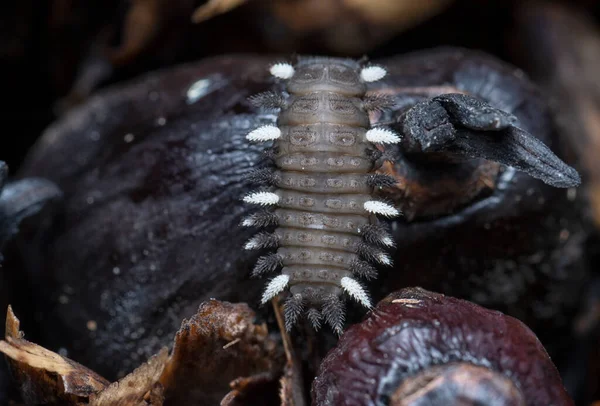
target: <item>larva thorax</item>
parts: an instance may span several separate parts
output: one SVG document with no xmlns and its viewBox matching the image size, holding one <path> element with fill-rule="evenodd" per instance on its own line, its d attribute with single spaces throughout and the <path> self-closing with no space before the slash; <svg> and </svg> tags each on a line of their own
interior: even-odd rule
<svg viewBox="0 0 600 406">
<path fill-rule="evenodd" d="M 261 173 L 258 178 L 272 185 L 273 190 L 253 193 L 244 198 L 249 203 L 276 206 L 272 212 L 254 215 L 244 221 L 245 225 L 276 225 L 273 233 L 260 233 L 247 243 L 247 249 L 278 247 L 276 253 L 260 258 L 254 271 L 256 275 L 281 269 L 280 275 L 271 280 L 263 295 L 263 304 L 289 286 L 290 295 L 285 305 L 286 324 L 290 329 L 305 308 L 309 318 L 317 328 L 323 316 L 335 331 L 340 332 L 345 318 L 341 295 L 346 292 L 367 307 L 371 306 L 369 298 L 356 277 L 374 277 L 375 271 L 368 260 L 388 265 L 392 262 L 387 254 L 374 245 L 391 246 L 393 242 L 372 214 L 377 213 L 392 216 L 399 213 L 391 206 L 372 197 L 373 189 L 381 178 L 373 177 L 375 148 L 373 142 L 398 142 L 398 137 L 388 130 L 370 128 L 368 109 L 374 103 L 365 99 L 367 87 L 365 82 L 382 77 L 385 71 L 378 67 L 362 67 L 356 61 L 327 58 L 303 58 L 296 65 L 278 64 L 272 66 L 271 74 L 282 79 L 288 79 L 286 97 L 270 93 L 259 95 L 257 104 L 281 108 L 276 126 L 260 127 L 247 136 L 252 141 L 273 140 L 275 170 Z"/>
</svg>

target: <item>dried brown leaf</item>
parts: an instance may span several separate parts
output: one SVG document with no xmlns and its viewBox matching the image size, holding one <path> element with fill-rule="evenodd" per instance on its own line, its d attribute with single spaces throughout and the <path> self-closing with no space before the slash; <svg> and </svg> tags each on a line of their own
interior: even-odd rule
<svg viewBox="0 0 600 406">
<path fill-rule="evenodd" d="M 280 406 L 277 388 L 277 383 L 272 373 L 266 372 L 249 377 L 245 377 L 236 379 L 230 383 L 231 390 L 221 401 L 220 406 L 238 406 L 267 405 L 275 405 Z"/>
<path fill-rule="evenodd" d="M 7 313 L 6 328 L 6 341 L 0 339 L 0 352 L 5 354 L 12 372 L 20 388 L 21 394 L 26 404 L 46 404 L 77 405 L 83 403 L 87 403 L 87 399 L 93 394 L 100 391 L 109 385 L 108 381 L 89 369 L 69 359 L 23 339 L 24 334 L 19 330 L 20 324 L 9 305 Z"/>
<path fill-rule="evenodd" d="M 176 335 L 173 351 L 160 381 L 165 388 L 165 405 L 194 404 L 217 405 L 230 390 L 230 382 L 241 377 L 249 377 L 259 374 L 267 374 L 275 378 L 281 369 L 282 359 L 276 343 L 268 334 L 266 325 L 254 325 L 255 313 L 245 304 L 235 304 L 210 300 L 199 307 L 198 313 L 189 320 L 184 320 L 181 328 Z"/>
<path fill-rule="evenodd" d="M 150 46 L 158 35 L 161 25 L 165 6 L 161 0 L 133 0 L 129 9 L 123 27 L 123 40 L 121 45 L 116 49 L 109 51 L 109 57 L 112 63 L 116 65 L 124 65 L 130 63 Z"/>
<path fill-rule="evenodd" d="M 101 392 L 90 397 L 90 406 L 134 406 L 143 405 L 162 406 L 161 388 L 155 386 L 164 370 L 168 357 L 168 350 L 165 346 L 159 353 L 152 357 L 144 364 L 117 382 L 113 383 Z M 145 400 L 147 393 L 150 396 Z M 148 403 L 148 399 L 153 403 Z"/>
<path fill-rule="evenodd" d="M 164 389 L 162 385 L 158 382 L 154 384 L 154 385 L 150 391 L 145 395 L 143 400 L 137 406 L 160 406 L 164 404 Z"/>
<path fill-rule="evenodd" d="M 287 23 L 289 27 L 297 31 L 304 31 L 329 28 L 335 23 L 339 23 L 340 14 L 346 17 L 344 24 L 350 23 L 356 25 L 365 24 L 394 26 L 394 32 L 401 31 L 440 12 L 450 4 L 452 0 L 425 0 L 417 2 L 410 0 L 346 0 L 338 1 L 304 0 L 302 1 L 279 1 L 273 2 L 274 12 L 281 20 Z"/>
<path fill-rule="evenodd" d="M 247 0 L 209 0 L 208 2 L 197 8 L 194 12 L 192 16 L 192 22 L 198 23 L 209 19 L 221 14 L 223 14 L 232 10 L 247 2 Z"/>
</svg>

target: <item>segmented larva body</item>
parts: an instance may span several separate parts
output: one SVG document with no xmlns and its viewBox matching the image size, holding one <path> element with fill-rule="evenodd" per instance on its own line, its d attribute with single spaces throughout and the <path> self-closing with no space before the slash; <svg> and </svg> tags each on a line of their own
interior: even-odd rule
<svg viewBox="0 0 600 406">
<path fill-rule="evenodd" d="M 391 265 L 391 259 L 382 248 L 393 246 L 393 239 L 378 222 L 376 215 L 391 217 L 399 215 L 398 210 L 388 203 L 373 197 L 374 188 L 395 184 L 394 178 L 374 174 L 376 161 L 381 154 L 374 145 L 400 142 L 399 137 L 387 128 L 370 128 L 368 111 L 388 106 L 391 100 L 381 97 L 366 96 L 366 83 L 381 79 L 386 71 L 378 66 L 361 66 L 357 61 L 335 58 L 305 57 L 293 65 L 281 62 L 270 67 L 271 74 L 287 82 L 285 95 L 268 92 L 251 97 L 255 105 L 281 109 L 276 125 L 257 128 L 247 135 L 248 140 L 256 142 L 273 141 L 274 169 L 262 169 L 253 174 L 252 179 L 271 185 L 272 189 L 252 192 L 243 199 L 247 203 L 268 206 L 272 209 L 254 214 L 243 221 L 243 226 L 272 227 L 271 231 L 258 233 L 246 243 L 245 249 L 277 248 L 276 252 L 259 258 L 252 275 L 261 275 L 281 270 L 267 285 L 262 298 L 263 304 L 289 287 L 290 294 L 284 308 L 287 329 L 291 329 L 303 311 L 317 329 L 323 319 L 338 333 L 342 331 L 344 320 L 343 294 L 347 294 L 369 309 L 371 305 L 369 295 L 358 280 L 376 277 L 376 270 L 369 262 Z"/>
</svg>

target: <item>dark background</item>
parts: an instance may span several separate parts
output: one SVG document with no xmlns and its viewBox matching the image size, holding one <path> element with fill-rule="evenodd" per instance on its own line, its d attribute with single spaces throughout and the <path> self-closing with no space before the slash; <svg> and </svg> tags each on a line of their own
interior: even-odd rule
<svg viewBox="0 0 600 406">
<path fill-rule="evenodd" d="M 1 2 L 0 11 L 0 73 L 4 105 L 0 112 L 0 121 L 5 129 L 0 141 L 3 160 L 7 161 L 12 173 L 16 172 L 25 153 L 49 123 L 56 119 L 58 113 L 65 110 L 61 102 L 69 93 L 90 52 L 102 45 L 116 47 L 123 39 L 123 28 L 130 4 L 126 1 L 112 0 L 69 1 L 63 0 L 21 0 Z M 192 23 L 189 16 L 195 5 L 202 5 L 202 1 L 178 1 L 169 4 L 166 20 L 155 41 L 149 49 L 118 67 L 95 84 L 97 88 L 128 79 L 149 71 L 218 54 L 244 52 L 269 53 L 336 53 L 329 49 L 323 49 L 318 34 L 297 39 L 291 45 L 270 42 L 264 39 L 280 34 L 269 32 L 278 28 L 253 2 L 199 24 Z M 443 12 L 415 26 L 372 48 L 368 54 L 371 58 L 442 45 L 453 45 L 484 50 L 516 64 L 519 38 L 514 35 L 514 15 L 516 7 L 525 2 L 518 0 L 457 0 Z M 598 15 L 600 7 L 594 0 L 564 2 L 580 4 L 591 15 Z"/>
</svg>

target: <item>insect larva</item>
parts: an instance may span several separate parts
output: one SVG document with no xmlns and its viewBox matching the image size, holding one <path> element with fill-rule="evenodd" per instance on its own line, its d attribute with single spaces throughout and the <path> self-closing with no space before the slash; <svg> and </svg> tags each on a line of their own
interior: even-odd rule
<svg viewBox="0 0 600 406">
<path fill-rule="evenodd" d="M 400 137 L 389 129 L 370 126 L 368 111 L 389 107 L 392 101 L 387 97 L 366 96 L 367 83 L 382 79 L 387 72 L 380 66 L 363 66 L 354 60 L 318 57 L 302 57 L 296 64 L 276 63 L 269 70 L 274 77 L 287 81 L 286 94 L 267 92 L 252 97 L 251 102 L 258 106 L 281 109 L 276 124 L 256 128 L 247 135 L 248 140 L 254 142 L 273 142 L 274 169 L 259 169 L 250 177 L 254 181 L 268 185 L 272 189 L 253 192 L 244 197 L 244 202 L 272 208 L 247 217 L 241 225 L 259 227 L 276 226 L 272 232 L 261 232 L 246 242 L 245 249 L 277 248 L 276 252 L 259 258 L 252 275 L 261 276 L 282 269 L 267 285 L 262 297 L 263 304 L 288 288 L 289 295 L 284 308 L 286 327 L 290 330 L 304 312 L 315 328 L 319 328 L 323 319 L 339 334 L 343 330 L 344 316 L 343 294 L 346 294 L 366 307 L 371 309 L 371 300 L 358 278 L 371 279 L 377 274 L 370 262 L 390 266 L 392 262 L 388 254 L 376 246 L 391 247 L 394 241 L 374 215 L 390 218 L 399 215 L 399 211 L 390 204 L 373 197 L 373 189 L 395 185 L 395 178 L 375 173 L 375 144 L 391 144 L 400 142 Z"/>
</svg>

